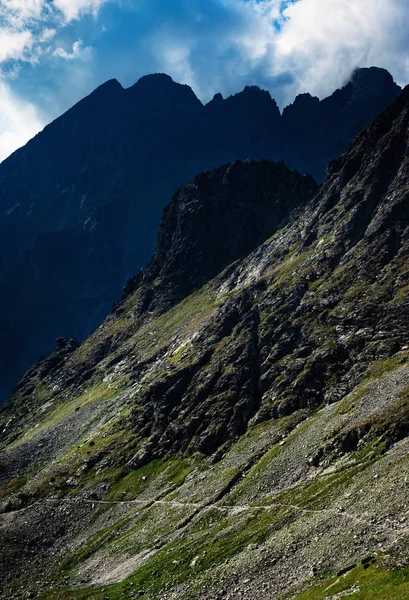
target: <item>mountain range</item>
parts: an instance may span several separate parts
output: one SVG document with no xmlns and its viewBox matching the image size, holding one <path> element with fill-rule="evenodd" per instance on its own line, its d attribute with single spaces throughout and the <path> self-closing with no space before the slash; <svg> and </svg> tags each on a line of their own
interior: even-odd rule
<svg viewBox="0 0 409 600">
<path fill-rule="evenodd" d="M 166 75 L 148 75 L 126 90 L 115 80 L 109 81 L 75 106 L 0 165 L 0 398 L 4 399 L 34 360 L 49 353 L 58 336 L 75 337 L 81 341 L 105 318 L 129 277 L 145 267 L 152 255 L 162 210 L 170 201 L 173 193 L 199 173 L 237 159 L 262 159 L 283 160 L 302 174 L 311 173 L 319 183 L 324 178 L 327 162 L 344 151 L 357 131 L 391 103 L 400 90 L 386 70 L 372 68 L 357 70 L 347 85 L 322 101 L 307 94 L 301 95 L 281 113 L 269 93 L 256 87 L 246 87 L 242 92 L 224 100 L 220 94 L 204 106 L 188 86 L 175 83 Z"/>
<path fill-rule="evenodd" d="M 277 600 L 402 599 L 409 596 L 409 509 L 407 499 L 409 475 L 409 86 L 383 112 L 358 133 L 344 154 L 329 163 L 323 185 L 277 161 L 248 159 L 234 161 L 196 176 L 176 193 L 162 216 L 156 249 L 146 269 L 131 278 L 107 318 L 80 346 L 75 339 L 59 339 L 53 353 L 33 364 L 0 412 L 0 513 L 2 597 L 11 600 L 36 597 L 42 600 L 203 600 L 218 599 Z"/>
</svg>

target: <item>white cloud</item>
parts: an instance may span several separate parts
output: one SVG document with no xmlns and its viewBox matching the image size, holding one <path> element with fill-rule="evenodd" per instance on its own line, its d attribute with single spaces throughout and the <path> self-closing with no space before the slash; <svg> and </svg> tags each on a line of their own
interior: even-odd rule
<svg viewBox="0 0 409 600">
<path fill-rule="evenodd" d="M 86 46 L 79 40 L 72 45 L 72 50 L 68 51 L 62 47 L 57 47 L 52 43 L 59 30 L 73 20 L 87 13 L 97 14 L 100 7 L 106 0 L 55 0 L 51 3 L 46 0 L 0 0 L 0 161 L 38 132 L 45 124 L 35 107 L 12 93 L 9 82 L 18 78 L 21 64 L 26 63 L 39 63 L 41 59 L 49 55 L 68 61 L 86 61 L 91 59 L 93 50 L 90 46 Z M 3 69 L 7 63 L 7 71 Z"/>
<path fill-rule="evenodd" d="M 44 8 L 45 8 L 45 4 L 44 0 L 0 0 L 0 15 L 2 18 L 3 22 L 6 21 L 8 25 L 16 28 L 20 28 L 30 21 L 40 18 Z"/>
<path fill-rule="evenodd" d="M 96 15 L 103 4 L 109 0 L 54 0 L 53 4 L 64 16 L 67 22 L 77 19 L 84 14 L 89 13 Z"/>
<path fill-rule="evenodd" d="M 92 47 L 84 46 L 82 41 L 78 40 L 73 44 L 71 52 L 67 52 L 64 48 L 59 47 L 54 50 L 53 55 L 54 56 L 68 60 L 79 60 L 86 61 L 91 59 L 93 51 Z"/>
<path fill-rule="evenodd" d="M 326 95 L 344 82 L 355 67 L 375 65 L 387 68 L 403 83 L 409 82 L 409 70 L 401 64 L 404 58 L 409 56 L 409 42 L 407 34 L 407 27 L 409 23 L 409 6 L 405 0 L 299 0 L 295 3 L 288 5 L 284 12 L 286 19 L 281 31 L 276 37 L 271 66 L 273 71 L 279 68 L 292 70 L 296 78 L 292 92 L 309 91 L 321 96 Z"/>
<path fill-rule="evenodd" d="M 237 0 L 207 0 L 206 6 L 199 0 L 191 0 L 187 11 L 185 0 L 174 0 L 174 14 L 163 16 L 161 9 L 167 0 L 151 0 L 151 11 L 157 15 L 152 28 L 147 34 L 147 42 L 140 48 L 134 49 L 133 54 L 145 55 L 148 46 L 157 63 L 149 68 L 167 72 L 177 80 L 190 85 L 203 101 L 208 101 L 214 93 L 221 91 L 225 95 L 234 92 L 247 83 L 258 83 L 252 77 L 254 71 L 270 52 L 275 32 L 267 7 Z"/>
<path fill-rule="evenodd" d="M 24 59 L 27 51 L 32 47 L 33 41 L 33 37 L 30 31 L 15 32 L 5 29 L 0 29 L 0 63 L 10 60 Z"/>
<path fill-rule="evenodd" d="M 58 31 L 54 28 L 45 28 L 40 34 L 38 37 L 39 42 L 41 43 L 45 43 L 51 41 L 55 36 L 57 32 Z"/>
<path fill-rule="evenodd" d="M 4 159 L 12 152 L 23 145 L 43 127 L 44 123 L 39 116 L 34 106 L 16 97 L 10 90 L 4 81 L 0 81 L 0 160 Z"/>
</svg>

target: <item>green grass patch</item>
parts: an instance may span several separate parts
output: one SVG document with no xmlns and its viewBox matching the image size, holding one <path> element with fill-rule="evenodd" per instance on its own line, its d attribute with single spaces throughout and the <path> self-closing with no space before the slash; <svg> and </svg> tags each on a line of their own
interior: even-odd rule
<svg viewBox="0 0 409 600">
<path fill-rule="evenodd" d="M 195 359 L 195 354 L 191 343 L 187 343 L 180 346 L 177 350 L 172 353 L 168 359 L 168 363 L 171 365 L 178 365 L 182 363 L 188 363 L 190 358 L 193 362 Z"/>
<path fill-rule="evenodd" d="M 374 361 L 369 367 L 367 372 L 369 377 L 378 379 L 382 377 L 388 373 L 393 371 L 401 365 L 407 363 L 409 356 L 409 351 L 405 351 L 397 354 L 387 359 L 383 360 Z"/>
<path fill-rule="evenodd" d="M 367 465 L 359 465 L 341 470 L 333 474 L 319 476 L 312 480 L 277 493 L 263 500 L 262 504 L 268 506 L 278 504 L 293 506 L 307 510 L 322 510 L 327 508 L 340 497 L 354 477 L 365 469 Z"/>
<path fill-rule="evenodd" d="M 406 300 L 409 296 L 409 284 L 408 284 L 397 291 L 394 297 L 391 301 L 392 304 L 398 304 Z"/>
<path fill-rule="evenodd" d="M 112 501 L 120 500 L 125 501 L 134 500 L 143 492 L 147 489 L 152 482 L 162 475 L 162 478 L 164 486 L 168 485 L 173 487 L 182 485 L 187 475 L 193 471 L 202 461 L 200 454 L 193 458 L 182 458 L 156 459 L 144 466 L 138 469 L 133 471 L 120 479 L 107 497 L 107 500 Z"/>
<path fill-rule="evenodd" d="M 88 405 L 105 401 L 111 399 L 117 394 L 117 390 L 109 387 L 103 383 L 100 383 L 87 390 L 80 396 L 76 398 L 60 401 L 48 415 L 38 425 L 29 427 L 31 428 L 10 446 L 17 446 L 22 444 L 55 425 L 64 419 Z"/>
<path fill-rule="evenodd" d="M 117 537 L 128 524 L 130 517 L 124 517 L 113 524 L 100 530 L 88 539 L 86 543 L 77 551 L 68 556 L 59 563 L 59 571 L 67 573 L 71 572 L 74 568 L 83 563 L 94 554 L 117 538 Z"/>
<path fill-rule="evenodd" d="M 141 468 L 131 472 L 121 479 L 107 497 L 107 500 L 112 501 L 127 501 L 136 499 L 149 485 L 155 479 L 166 469 L 166 465 L 165 461 L 157 459 L 152 461 L 148 464 Z"/>
<path fill-rule="evenodd" d="M 287 255 L 279 265 L 273 268 L 272 272 L 265 274 L 273 280 L 270 286 L 269 285 L 268 291 L 274 290 L 284 285 L 292 285 L 300 274 L 302 265 L 307 261 L 310 253 L 304 253 L 296 254 L 296 250 Z"/>
<path fill-rule="evenodd" d="M 339 415 L 344 415 L 353 413 L 357 406 L 357 403 L 362 399 L 369 393 L 370 389 L 370 385 L 371 381 L 366 380 L 360 384 L 346 397 L 341 401 L 337 409 L 336 414 Z"/>
<path fill-rule="evenodd" d="M 325 280 L 323 277 L 309 283 L 308 286 L 309 291 L 314 292 L 318 289 Z"/>
<path fill-rule="evenodd" d="M 294 600 L 324 600 L 334 597 L 338 594 L 342 594 L 342 598 L 346 600 L 350 598 L 354 600 L 407 600 L 409 597 L 409 569 L 396 570 L 388 569 L 381 562 L 373 565 L 367 564 L 361 564 L 342 576 L 334 576 L 311 586 L 306 590 L 295 596 Z"/>
<path fill-rule="evenodd" d="M 372 440 L 368 443 L 358 448 L 355 454 L 354 458 L 356 463 L 364 463 L 369 460 L 371 461 L 382 456 L 388 449 L 388 444 L 386 440 L 382 440 L 382 438 L 377 438 Z"/>
<path fill-rule="evenodd" d="M 369 285 L 366 283 L 362 281 L 358 281 L 358 282 L 351 286 L 349 288 L 344 295 L 345 300 L 346 299 L 352 299 L 359 298 L 361 299 L 364 294 L 368 291 Z"/>
<path fill-rule="evenodd" d="M 142 325 L 135 336 L 136 347 L 145 359 L 147 359 L 161 349 L 169 345 L 176 334 L 188 333 L 198 325 L 215 310 L 217 304 L 208 288 L 206 287 L 197 291 L 167 312 L 151 321 Z"/>
<path fill-rule="evenodd" d="M 16 477 L 8 480 L 0 481 L 0 500 L 2 500 L 8 496 L 16 493 L 22 489 L 26 485 L 27 481 L 27 476 Z"/>
</svg>

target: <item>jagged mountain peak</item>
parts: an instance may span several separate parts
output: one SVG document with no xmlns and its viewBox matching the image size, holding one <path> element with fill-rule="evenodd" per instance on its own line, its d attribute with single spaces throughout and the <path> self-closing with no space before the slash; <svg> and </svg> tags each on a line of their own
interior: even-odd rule
<svg viewBox="0 0 409 600">
<path fill-rule="evenodd" d="M 401 88 L 396 84 L 391 74 L 385 69 L 373 66 L 372 67 L 358 68 L 354 71 L 350 80 L 355 92 L 356 97 L 365 96 L 370 92 L 374 94 L 379 94 L 379 92 L 387 89 L 393 92 L 400 91 Z"/>
<path fill-rule="evenodd" d="M 269 225 L 270 232 L 284 228 L 252 253 L 250 245 L 246 248 L 247 257 L 232 265 L 236 255 L 228 253 L 229 244 L 240 242 L 235 232 L 241 227 L 217 229 L 222 221 L 224 191 L 228 191 L 230 201 L 228 215 L 239 205 L 238 221 L 254 233 L 254 224 L 244 210 L 248 183 L 252 190 L 267 190 L 267 208 L 274 188 L 272 172 L 279 173 L 287 194 L 290 189 L 289 176 L 296 179 L 299 190 L 313 192 L 308 181 L 297 174 L 290 175 L 285 165 L 250 161 L 243 163 L 236 162 L 213 172 L 201 175 L 175 196 L 163 219 L 159 235 L 157 252 L 138 290 L 137 317 L 144 319 L 154 309 L 168 308 L 208 281 L 217 271 L 221 274 L 209 285 L 216 295 L 221 287 L 227 299 L 220 316 L 231 310 L 238 311 L 244 323 L 257 311 L 262 324 L 257 336 L 262 366 L 258 390 L 263 399 L 257 419 L 282 417 L 307 406 L 337 401 L 359 383 L 372 361 L 388 359 L 405 346 L 409 333 L 404 316 L 409 309 L 405 292 L 408 284 L 408 273 L 404 266 L 409 257 L 409 88 L 404 90 L 391 107 L 360 132 L 344 157 L 340 159 L 340 168 L 331 172 L 313 199 L 301 204 L 295 219 Z M 262 211 L 264 203 L 254 200 L 252 206 L 262 221 L 268 223 L 269 215 Z M 218 209 L 214 212 L 203 211 L 206 195 Z M 207 257 L 215 272 L 206 275 Z M 203 228 L 206 242 L 195 227 L 196 222 Z M 166 449 L 167 435 L 164 431 L 162 440 Z M 268 237 L 265 229 L 259 234 Z"/>
<path fill-rule="evenodd" d="M 307 115 L 311 117 L 316 116 L 320 106 L 320 101 L 318 97 L 313 96 L 309 93 L 303 93 L 297 95 L 293 103 L 290 104 L 283 109 L 283 120 L 294 121 L 296 126 L 300 127 L 302 120 L 306 119 Z"/>
<path fill-rule="evenodd" d="M 200 108 L 202 104 L 196 96 L 190 86 L 175 82 L 169 75 L 162 73 L 157 73 L 144 76 L 136 83 L 126 90 L 131 97 L 136 95 L 148 103 L 157 100 L 161 101 L 176 108 L 178 103 L 188 101 Z"/>
<path fill-rule="evenodd" d="M 133 85 L 141 87 L 145 87 L 160 85 L 164 86 L 181 85 L 176 83 L 171 76 L 165 73 L 160 72 L 154 73 L 143 76 Z"/>
<path fill-rule="evenodd" d="M 73 114 L 76 118 L 80 118 L 86 115 L 92 119 L 96 118 L 101 111 L 106 111 L 109 109 L 114 109 L 113 102 L 117 109 L 122 103 L 125 96 L 125 89 L 117 79 L 113 78 L 101 84 L 92 92 L 73 106 L 73 107 L 53 122 L 46 126 L 46 130 L 53 128 L 54 124 L 64 122 Z"/>
<path fill-rule="evenodd" d="M 274 98 L 272 98 L 270 92 L 267 90 L 263 89 L 256 85 L 246 85 L 243 90 L 229 97 L 224 101 L 231 106 L 238 105 L 242 103 L 248 103 L 251 107 L 253 103 L 257 103 L 257 105 L 264 105 L 269 108 L 273 107 L 278 109 L 277 104 Z"/>
<path fill-rule="evenodd" d="M 375 262 L 378 270 L 403 246 L 408 235 L 409 205 L 408 199 L 409 169 L 409 87 L 407 87 L 385 112 L 378 117 L 367 127 L 362 129 L 345 154 L 329 165 L 326 181 L 316 198 L 315 225 L 311 222 L 308 227 L 310 232 L 317 230 L 316 223 L 332 223 L 335 211 L 340 215 L 344 212 L 344 218 L 338 221 L 337 243 L 348 253 L 361 239 L 365 245 L 372 245 L 376 259 L 366 255 L 366 267 L 369 273 L 373 273 L 368 266 Z"/>
<path fill-rule="evenodd" d="M 114 89 L 124 89 L 120 82 L 115 78 L 106 81 L 96 88 L 95 92 L 100 91 L 106 91 Z"/>
<path fill-rule="evenodd" d="M 223 95 L 219 92 L 214 95 L 212 99 L 208 104 L 209 105 L 213 103 L 220 103 L 224 101 L 224 99 Z"/>
<path fill-rule="evenodd" d="M 246 85 L 243 90 L 240 94 L 255 96 L 259 95 L 268 96 L 271 98 L 271 95 L 269 91 L 261 88 L 257 85 Z"/>
</svg>

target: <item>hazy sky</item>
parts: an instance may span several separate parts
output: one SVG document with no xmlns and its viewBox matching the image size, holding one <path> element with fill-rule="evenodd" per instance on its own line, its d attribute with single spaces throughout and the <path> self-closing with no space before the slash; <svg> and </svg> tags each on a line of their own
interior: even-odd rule
<svg viewBox="0 0 409 600">
<path fill-rule="evenodd" d="M 290 102 L 298 92 L 308 91 L 323 98 L 345 82 L 355 67 L 377 65 L 389 69 L 399 84 L 409 83 L 409 0 L 0 0 L 0 160 L 23 144 L 46 124 L 105 80 L 116 77 L 126 88 L 141 76 L 151 72 L 166 72 L 178 81 L 189 84 L 204 102 L 219 91 L 226 95 L 239 91 L 247 84 L 256 84 L 269 90 L 281 105 Z"/>
</svg>

